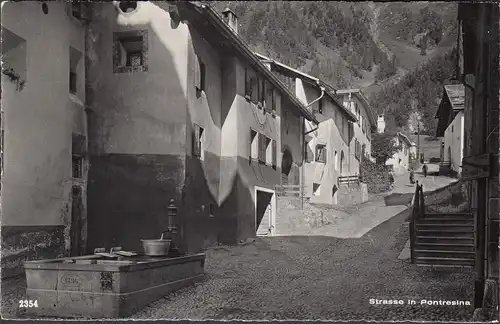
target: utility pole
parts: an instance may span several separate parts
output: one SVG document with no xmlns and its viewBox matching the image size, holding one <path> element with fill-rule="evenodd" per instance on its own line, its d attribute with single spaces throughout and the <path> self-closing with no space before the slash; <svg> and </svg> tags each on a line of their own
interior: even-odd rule
<svg viewBox="0 0 500 324">
<path fill-rule="evenodd" d="M 417 126 L 417 159 L 417 166 L 420 166 L 421 161 L 420 156 L 420 121 L 419 119 Z"/>
</svg>

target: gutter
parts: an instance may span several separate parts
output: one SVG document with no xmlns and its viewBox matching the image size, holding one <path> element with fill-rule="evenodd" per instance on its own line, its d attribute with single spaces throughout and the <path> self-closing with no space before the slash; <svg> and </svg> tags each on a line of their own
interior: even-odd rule
<svg viewBox="0 0 500 324">
<path fill-rule="evenodd" d="M 223 21 L 210 5 L 198 3 L 188 2 L 192 5 L 203 10 L 203 12 L 207 13 L 209 18 L 216 28 L 231 39 L 239 50 L 245 54 L 249 60 L 251 60 L 254 65 L 262 71 L 259 71 L 272 81 L 272 83 L 284 93 L 288 95 L 293 104 L 297 107 L 306 118 L 316 124 L 319 124 L 319 122 L 312 113 L 309 112 L 306 108 L 286 87 L 261 61 L 249 48 L 247 44 Z M 178 2 L 182 4 L 184 2 Z"/>
</svg>

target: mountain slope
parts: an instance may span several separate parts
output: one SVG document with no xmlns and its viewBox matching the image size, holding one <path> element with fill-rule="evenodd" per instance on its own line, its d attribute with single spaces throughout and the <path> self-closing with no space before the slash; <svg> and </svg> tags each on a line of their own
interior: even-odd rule
<svg viewBox="0 0 500 324">
<path fill-rule="evenodd" d="M 413 2 L 401 3 L 343 2 L 309 1 L 213 1 L 209 3 L 219 12 L 227 7 L 233 10 L 239 17 L 239 32 L 255 51 L 322 79 L 337 88 L 361 88 L 370 97 L 377 97 L 375 103 L 377 111 L 387 111 L 389 115 L 397 114 L 399 110 L 408 115 L 407 106 L 395 106 L 406 102 L 391 102 L 391 109 L 386 109 L 377 102 L 388 102 L 378 94 L 382 91 L 394 93 L 392 89 L 405 88 L 407 74 L 413 71 L 417 74 L 413 78 L 419 78 L 418 73 L 425 73 L 418 67 L 436 58 L 441 57 L 455 45 L 457 4 L 451 3 Z M 435 126 L 431 118 L 426 118 L 427 128 L 431 131 Z M 390 122 L 391 127 L 402 127 L 400 122 Z M 425 92 L 425 89 L 414 89 L 415 93 Z M 442 84 L 433 83 L 434 87 L 440 88 Z M 418 87 L 427 87 L 423 83 L 418 83 Z M 430 105 L 427 101 L 424 106 Z M 438 100 L 433 97 L 431 101 Z"/>
</svg>

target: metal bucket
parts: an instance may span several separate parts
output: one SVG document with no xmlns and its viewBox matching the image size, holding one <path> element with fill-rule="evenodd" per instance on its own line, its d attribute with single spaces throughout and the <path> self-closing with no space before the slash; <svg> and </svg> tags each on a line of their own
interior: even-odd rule
<svg viewBox="0 0 500 324">
<path fill-rule="evenodd" d="M 164 235 L 163 232 L 160 239 L 142 240 L 141 240 L 143 245 L 144 253 L 145 255 L 150 256 L 165 256 L 169 254 L 170 250 L 171 243 L 171 239 L 164 239 L 163 237 Z"/>
</svg>

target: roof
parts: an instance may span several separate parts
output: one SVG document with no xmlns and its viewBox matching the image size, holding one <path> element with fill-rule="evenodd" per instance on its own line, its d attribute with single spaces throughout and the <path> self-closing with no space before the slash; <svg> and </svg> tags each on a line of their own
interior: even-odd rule
<svg viewBox="0 0 500 324">
<path fill-rule="evenodd" d="M 270 63 L 274 65 L 279 71 L 292 76 L 297 77 L 318 88 L 325 87 L 325 94 L 332 99 L 332 100 L 341 110 L 345 114 L 349 120 L 353 122 L 357 122 L 356 116 L 340 102 L 335 90 L 332 86 L 321 80 L 317 78 L 293 68 L 263 55 L 258 53 L 255 53 L 256 56 L 260 58 L 262 62 L 266 63 Z"/>
<path fill-rule="evenodd" d="M 444 86 L 445 92 L 447 95 L 454 110 L 462 110 L 464 109 L 465 101 L 465 86 L 462 84 L 457 84 L 455 85 L 446 85 Z"/>
<path fill-rule="evenodd" d="M 373 130 L 377 127 L 377 122 L 367 98 L 366 97 L 362 92 L 360 89 L 340 89 L 342 90 L 337 90 L 337 94 L 354 94 L 365 106 L 369 121 Z"/>
<path fill-rule="evenodd" d="M 288 89 L 264 64 L 250 49 L 249 45 L 236 33 L 232 29 L 210 5 L 197 1 L 176 1 L 171 4 L 187 9 L 191 12 L 200 15 L 202 15 L 206 22 L 225 38 L 229 40 L 229 45 L 253 66 L 256 70 L 264 76 L 280 91 L 287 96 L 290 101 L 298 108 L 300 112 L 306 119 L 315 123 L 319 124 L 318 120 L 315 117 L 306 107 L 301 101 L 297 99 L 295 95 L 291 93 Z"/>
</svg>

